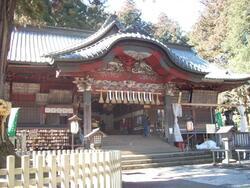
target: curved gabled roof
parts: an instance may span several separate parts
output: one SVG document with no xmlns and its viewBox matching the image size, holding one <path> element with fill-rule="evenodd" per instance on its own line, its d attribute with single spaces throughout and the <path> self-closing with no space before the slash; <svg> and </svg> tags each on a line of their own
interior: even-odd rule
<svg viewBox="0 0 250 188">
<path fill-rule="evenodd" d="M 145 42 L 153 44 L 161 48 L 169 57 L 171 61 L 181 68 L 192 72 L 204 74 L 208 73 L 208 63 L 200 58 L 195 52 L 194 53 L 190 47 L 184 50 L 179 49 L 174 47 L 170 48 L 159 41 L 153 38 L 137 33 L 117 33 L 108 36 L 97 42 L 89 46 L 83 48 L 76 51 L 69 51 L 65 53 L 56 54 L 51 56 L 53 59 L 61 61 L 86 61 L 95 59 L 100 57 L 106 54 L 114 45 L 120 41 L 128 40 Z"/>
<path fill-rule="evenodd" d="M 33 64 L 38 65 L 51 63 L 53 59 L 62 61 L 67 60 L 79 60 L 83 61 L 98 58 L 108 52 L 117 42 L 125 40 L 140 41 L 153 44 L 161 48 L 166 54 L 172 62 L 184 70 L 204 75 L 203 81 L 214 81 L 218 80 L 237 81 L 243 81 L 250 80 L 250 76 L 245 74 L 236 74 L 230 73 L 226 70 L 221 69 L 211 65 L 200 57 L 197 54 L 190 46 L 186 46 L 173 44 L 164 44 L 153 38 L 137 33 L 125 33 L 121 24 L 116 20 L 114 16 L 111 16 L 97 32 L 75 29 L 52 27 L 44 27 L 40 28 L 36 27 L 20 27 L 12 29 L 10 47 L 7 59 L 10 63 L 23 64 Z"/>
<path fill-rule="evenodd" d="M 120 23 L 111 15 L 104 23 L 99 30 L 83 40 L 84 41 L 78 41 L 80 42 L 76 44 L 69 47 L 67 47 L 64 49 L 56 50 L 46 54 L 46 56 L 53 56 L 62 54 L 66 53 L 70 51 L 75 51 L 83 48 L 87 46 L 91 45 L 96 42 L 97 42 L 105 36 L 112 28 L 116 27 L 118 31 L 119 30 L 122 29 L 122 26 L 120 26 Z"/>
</svg>

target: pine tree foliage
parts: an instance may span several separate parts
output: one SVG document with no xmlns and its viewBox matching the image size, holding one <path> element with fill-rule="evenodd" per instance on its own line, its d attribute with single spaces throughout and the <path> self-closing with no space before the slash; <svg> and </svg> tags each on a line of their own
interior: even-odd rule
<svg viewBox="0 0 250 188">
<path fill-rule="evenodd" d="M 154 36 L 164 43 L 170 42 L 175 43 L 185 43 L 187 42 L 187 38 L 183 33 L 178 23 L 169 19 L 167 15 L 165 13 L 161 13 L 158 18 L 158 22 L 155 24 L 154 25 L 155 30 L 154 31 Z"/>
<path fill-rule="evenodd" d="M 41 0 L 37 1 L 33 0 L 32 1 L 28 0 L 21 0 L 17 2 L 17 7 L 15 13 L 15 23 L 22 25 L 45 25 L 52 26 L 71 27 L 75 28 L 95 30 L 100 27 L 106 18 L 107 14 L 104 11 L 104 2 L 100 4 L 100 1 L 94 2 L 97 4 L 89 4 L 85 3 L 81 0 Z"/>
<path fill-rule="evenodd" d="M 205 9 L 197 23 L 190 34 L 191 41 L 200 54 L 211 62 L 221 63 L 228 68 L 234 71 L 241 72 L 250 72 L 250 4 L 250 0 L 202 0 L 205 7 Z"/>
<path fill-rule="evenodd" d="M 227 31 L 227 4 L 228 4 L 227 0 L 201 0 L 205 8 L 200 17 L 198 22 L 195 25 L 189 36 L 190 40 L 197 50 L 203 57 L 211 62 L 218 61 L 224 61 L 227 56 L 224 52 L 222 46 L 222 42 L 224 41 Z"/>
<path fill-rule="evenodd" d="M 126 27 L 126 31 L 131 32 L 139 32 L 139 33 L 151 36 L 153 35 L 153 32 L 154 28 L 152 24 L 143 20 L 141 17 L 141 12 L 136 6 L 135 2 L 132 0 L 126 0 L 123 5 L 120 11 L 116 13 L 119 19 L 124 25 Z"/>
<path fill-rule="evenodd" d="M 229 55 L 230 59 L 229 68 L 233 68 L 235 71 L 240 72 L 246 72 L 250 73 L 250 1 L 248 0 L 237 0 L 239 1 L 231 0 L 227 0 L 228 2 L 228 6 L 227 10 L 228 12 L 227 16 L 228 18 L 227 25 L 228 31 L 227 29 L 227 34 L 224 41 L 223 42 L 223 46 L 225 50 Z"/>
<path fill-rule="evenodd" d="M 135 1 L 131 0 L 126 0 L 120 11 L 117 13 L 120 20 L 124 25 L 128 28 L 127 31 L 139 32 L 156 38 L 160 40 L 161 42 L 165 43 L 169 42 L 174 43 L 186 43 L 187 39 L 177 22 L 175 22 L 170 19 L 169 19 L 167 15 L 163 13 L 161 13 L 156 24 L 148 23 L 150 22 L 145 22 L 141 17 L 141 12 L 136 6 Z"/>
</svg>

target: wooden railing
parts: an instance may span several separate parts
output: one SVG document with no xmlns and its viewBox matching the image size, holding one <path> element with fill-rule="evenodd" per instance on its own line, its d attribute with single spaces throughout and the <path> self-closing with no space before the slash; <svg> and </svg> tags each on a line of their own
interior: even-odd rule
<svg viewBox="0 0 250 188">
<path fill-rule="evenodd" d="M 232 141 L 231 143 L 233 147 L 233 149 L 238 148 L 250 148 L 250 132 L 236 132 L 234 133 L 233 134 Z M 215 136 L 215 140 L 217 144 L 217 146 L 222 146 L 223 144 L 222 145 L 221 135 L 217 134 Z"/>
<path fill-rule="evenodd" d="M 232 142 L 233 146 L 237 148 L 238 147 L 250 147 L 250 133 L 246 132 L 238 132 L 240 133 L 236 133 L 233 135 L 233 139 Z"/>
<path fill-rule="evenodd" d="M 101 187 L 106 188 L 118 188 L 122 187 L 121 172 L 121 160 L 120 151 L 82 150 L 57 150 L 59 151 L 38 152 L 34 152 L 31 156 L 27 155 L 21 157 L 21 167 L 17 168 L 15 166 L 15 156 L 7 156 L 7 163 L 5 169 L 0 169 L 0 187 L 7 187 L 12 188 L 16 186 L 27 187 L 52 187 L 50 188 L 62 187 L 66 188 L 73 187 L 91 187 L 97 188 Z"/>
</svg>

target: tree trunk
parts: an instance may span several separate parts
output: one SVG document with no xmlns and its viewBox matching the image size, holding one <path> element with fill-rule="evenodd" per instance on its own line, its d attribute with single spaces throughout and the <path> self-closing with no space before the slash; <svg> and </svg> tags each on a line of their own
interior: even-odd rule
<svg viewBox="0 0 250 188">
<path fill-rule="evenodd" d="M 6 74 L 7 64 L 7 56 L 9 48 L 10 41 L 10 37 L 11 29 L 13 21 L 15 5 L 16 5 L 16 0 L 1 0 L 0 3 L 0 99 L 4 97 L 4 86 Z"/>
<path fill-rule="evenodd" d="M 7 55 L 9 50 L 10 38 L 11 30 L 13 22 L 14 12 L 15 7 L 16 3 L 16 0 L 0 0 L 0 99 L 4 99 L 4 88 L 6 76 L 7 64 Z M 4 135 L 5 133 L 5 138 L 1 138 L 0 141 L 0 157 L 1 163 L 0 161 L 0 166 L 4 166 L 5 164 L 5 156 L 7 155 L 14 154 L 14 148 L 7 136 L 5 130 Z M 3 118 L 0 118 L 0 125 L 1 125 Z"/>
</svg>

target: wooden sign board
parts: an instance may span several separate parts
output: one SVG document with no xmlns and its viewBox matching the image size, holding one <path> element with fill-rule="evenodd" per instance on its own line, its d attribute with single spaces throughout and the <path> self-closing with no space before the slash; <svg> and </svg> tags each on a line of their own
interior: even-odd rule
<svg viewBox="0 0 250 188">
<path fill-rule="evenodd" d="M 234 129 L 234 126 L 223 126 L 225 127 L 221 127 L 216 133 L 220 134 L 227 133 L 228 133 Z"/>
<path fill-rule="evenodd" d="M 214 124 L 206 124 L 206 133 L 211 134 L 216 133 L 216 125 Z"/>
</svg>

